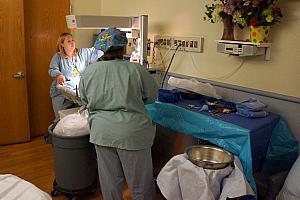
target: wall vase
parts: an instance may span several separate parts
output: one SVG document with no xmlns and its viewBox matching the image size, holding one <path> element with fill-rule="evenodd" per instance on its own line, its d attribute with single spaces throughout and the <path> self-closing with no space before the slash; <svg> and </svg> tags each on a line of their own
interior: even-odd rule
<svg viewBox="0 0 300 200">
<path fill-rule="evenodd" d="M 232 17 L 230 16 L 226 16 L 228 17 L 223 18 L 223 34 L 221 40 L 234 40 L 234 24 L 232 20 Z"/>
</svg>

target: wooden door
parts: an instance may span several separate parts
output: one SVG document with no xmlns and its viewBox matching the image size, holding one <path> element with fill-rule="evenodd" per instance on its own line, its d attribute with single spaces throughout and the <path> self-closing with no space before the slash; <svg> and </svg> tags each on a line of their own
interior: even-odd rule
<svg viewBox="0 0 300 200">
<path fill-rule="evenodd" d="M 29 114 L 30 128 L 31 136 L 43 135 L 47 130 L 48 127 L 54 118 L 52 107 L 51 99 L 49 95 L 49 88 L 52 81 L 48 74 L 48 69 L 50 61 L 55 52 L 56 43 L 60 33 L 69 31 L 66 24 L 65 16 L 69 14 L 70 0 L 52 0 L 47 2 L 39 0 L 24 0 L 25 14 L 25 35 L 26 51 L 27 79 L 28 92 Z"/>
<path fill-rule="evenodd" d="M 28 141 L 30 138 L 28 116 L 27 96 L 26 79 L 26 74 L 24 45 L 24 23 L 23 0 L 0 0 L 0 39 L 1 43 L 0 48 L 0 89 L 1 93 L 0 102 L 0 145 Z"/>
</svg>

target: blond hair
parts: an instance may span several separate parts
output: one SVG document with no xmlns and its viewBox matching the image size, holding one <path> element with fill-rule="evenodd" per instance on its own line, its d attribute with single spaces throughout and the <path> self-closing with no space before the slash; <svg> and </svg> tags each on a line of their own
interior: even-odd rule
<svg viewBox="0 0 300 200">
<path fill-rule="evenodd" d="M 60 35 L 57 42 L 56 47 L 56 51 L 60 53 L 62 57 L 67 57 L 66 53 L 63 47 L 62 46 L 62 45 L 64 42 L 67 36 L 69 36 L 73 37 L 74 36 L 70 33 L 65 32 L 65 33 L 60 34 Z M 79 49 L 75 48 L 73 53 L 75 54 L 73 55 L 76 55 L 78 51 L 78 50 Z"/>
</svg>

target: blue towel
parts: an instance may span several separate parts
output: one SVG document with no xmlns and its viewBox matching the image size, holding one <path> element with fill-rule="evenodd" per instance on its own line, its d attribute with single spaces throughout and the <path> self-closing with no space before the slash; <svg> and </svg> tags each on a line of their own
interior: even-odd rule
<svg viewBox="0 0 300 200">
<path fill-rule="evenodd" d="M 179 91 L 175 89 L 170 90 L 168 89 L 159 89 L 158 97 L 158 101 L 162 102 L 171 103 L 175 103 L 179 101 L 180 99 L 180 91 Z"/>
<path fill-rule="evenodd" d="M 252 97 L 247 100 L 241 102 L 237 104 L 236 105 L 237 110 L 244 109 L 242 110 L 253 111 L 261 111 L 265 108 L 267 107 L 267 106 L 255 98 Z"/>
<path fill-rule="evenodd" d="M 241 115 L 245 117 L 251 118 L 255 118 L 266 117 L 268 114 L 268 112 L 261 110 L 263 111 L 250 111 L 246 109 L 238 109 L 236 113 L 237 114 Z"/>
</svg>

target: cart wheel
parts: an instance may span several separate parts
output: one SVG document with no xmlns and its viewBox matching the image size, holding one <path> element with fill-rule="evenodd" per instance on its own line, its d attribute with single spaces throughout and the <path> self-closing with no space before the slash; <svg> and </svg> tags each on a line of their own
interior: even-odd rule
<svg viewBox="0 0 300 200">
<path fill-rule="evenodd" d="M 94 189 L 91 189 L 89 193 L 92 195 L 94 195 L 96 192 L 96 188 L 92 188 Z"/>
<path fill-rule="evenodd" d="M 57 197 L 59 195 L 59 191 L 55 190 L 54 189 L 51 193 L 52 198 L 53 197 Z"/>
<path fill-rule="evenodd" d="M 69 200 L 78 200 L 78 197 L 76 196 L 73 196 L 69 197 Z"/>
<path fill-rule="evenodd" d="M 68 199 L 71 200 L 78 200 L 79 199 L 78 196 L 79 195 L 78 192 L 74 192 L 68 196 Z"/>
<path fill-rule="evenodd" d="M 57 186 L 56 180 L 54 180 L 53 183 L 53 187 Z"/>
</svg>

